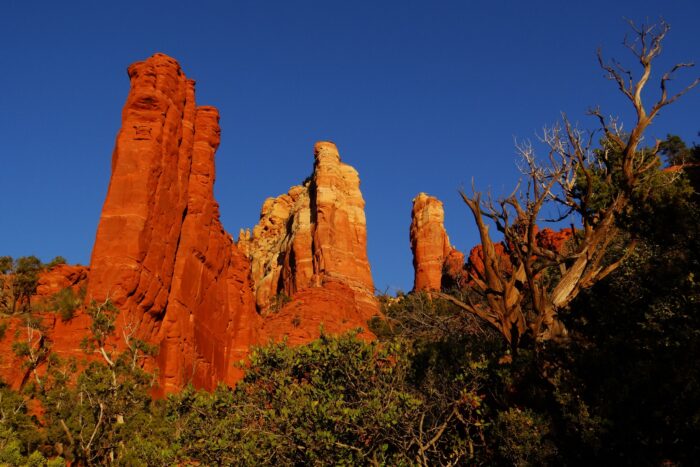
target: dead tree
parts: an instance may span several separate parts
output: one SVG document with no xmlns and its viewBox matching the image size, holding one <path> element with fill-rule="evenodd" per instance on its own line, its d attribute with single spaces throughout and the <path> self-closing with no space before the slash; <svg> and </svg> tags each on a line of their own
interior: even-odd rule
<svg viewBox="0 0 700 467">
<path fill-rule="evenodd" d="M 444 294 L 439 294 L 467 311 L 479 316 L 496 328 L 511 346 L 517 347 L 520 337 L 529 332 L 538 340 L 566 337 L 566 330 L 560 319 L 560 314 L 580 292 L 604 278 L 620 266 L 634 246 L 634 239 L 623 238 L 616 222 L 658 165 L 659 140 L 653 148 L 640 148 L 644 133 L 662 108 L 673 103 L 700 82 L 700 77 L 676 94 L 669 95 L 667 84 L 679 69 L 691 67 L 692 63 L 678 63 L 660 78 L 660 98 L 649 108 L 644 105 L 642 95 L 651 75 L 653 60 L 660 55 L 662 42 L 670 27 L 666 24 L 637 27 L 630 21 L 635 40 L 623 42 L 641 64 L 641 75 L 637 78 L 617 61 L 606 62 L 598 50 L 599 65 L 628 99 L 636 112 L 636 123 L 630 132 L 623 131 L 615 118 L 605 118 L 598 108 L 589 112 L 600 124 L 600 129 L 590 133 L 579 130 L 564 115 L 561 124 L 544 130 L 541 139 L 548 151 L 544 163 L 537 159 L 531 143 L 516 145 L 524 163 L 520 166 L 528 185 L 522 189 L 518 186 L 510 196 L 496 200 L 473 190 L 472 196 L 459 192 L 473 216 L 480 236 L 484 259 L 483 271 L 472 273 L 473 288 L 482 300 L 463 301 Z M 554 221 L 561 221 L 573 214 L 580 222 L 566 248 L 546 248 L 537 242 L 538 224 L 554 205 L 560 214 Z M 617 187 L 603 207 L 594 203 L 600 183 Z M 488 227 L 491 222 L 502 234 L 507 260 L 497 250 Z M 622 241 L 623 254 L 611 255 L 611 243 Z M 594 138 L 601 133 L 606 145 L 593 149 Z"/>
</svg>

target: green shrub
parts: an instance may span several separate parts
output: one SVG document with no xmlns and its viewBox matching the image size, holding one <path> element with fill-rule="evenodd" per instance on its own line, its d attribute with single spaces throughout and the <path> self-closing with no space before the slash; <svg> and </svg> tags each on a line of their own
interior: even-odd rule
<svg viewBox="0 0 700 467">
<path fill-rule="evenodd" d="M 514 407 L 498 413 L 492 433 L 494 437 L 491 441 L 496 447 L 499 459 L 505 465 L 524 466 L 535 465 L 547 465 L 556 453 L 556 448 L 547 438 L 550 433 L 550 422 L 543 417 L 528 409 L 521 409 Z"/>
<path fill-rule="evenodd" d="M 30 306 L 30 296 L 35 293 L 38 282 L 39 273 L 42 269 L 42 263 L 37 257 L 33 256 L 21 257 L 13 261 L 10 256 L 0 257 L 0 275 L 0 311 L 7 313 L 11 313 L 28 311 Z"/>
<path fill-rule="evenodd" d="M 380 344 L 360 341 L 353 335 L 337 337 L 324 336 L 305 346 L 290 348 L 283 344 L 273 344 L 257 349 L 251 354 L 245 377 L 234 390 L 221 386 L 212 394 L 187 390 L 169 400 L 169 418 L 173 421 L 184 456 L 209 465 L 256 465 L 267 464 L 296 465 L 361 465 L 370 464 L 411 465 L 420 462 L 435 464 L 464 461 L 469 457 L 469 442 L 463 434 L 481 430 L 476 415 L 480 399 L 469 381 L 460 381 L 462 390 L 456 400 L 444 405 L 423 396 L 411 383 L 411 362 L 409 350 L 399 342 Z M 479 443 L 477 435 L 471 450 Z"/>
<path fill-rule="evenodd" d="M 64 257 L 60 256 L 56 256 L 48 263 L 44 265 L 46 269 L 51 269 L 56 266 L 59 265 L 68 263 L 67 262 L 67 261 Z"/>
<path fill-rule="evenodd" d="M 84 287 L 77 295 L 74 291 L 73 288 L 69 287 L 61 290 L 52 296 L 49 301 L 49 305 L 53 311 L 58 313 L 63 321 L 68 321 L 73 318 L 75 312 L 82 304 L 85 292 Z"/>
<path fill-rule="evenodd" d="M 267 312 L 271 313 L 275 313 L 282 309 L 285 305 L 291 302 L 291 298 L 284 292 L 280 292 L 272 298 Z"/>
</svg>

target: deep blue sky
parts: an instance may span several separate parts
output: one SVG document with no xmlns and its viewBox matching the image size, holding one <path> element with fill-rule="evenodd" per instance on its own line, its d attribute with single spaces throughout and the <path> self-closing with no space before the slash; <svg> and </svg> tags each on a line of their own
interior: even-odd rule
<svg viewBox="0 0 700 467">
<path fill-rule="evenodd" d="M 158 51 L 177 58 L 188 76 L 197 80 L 197 103 L 217 106 L 221 113 L 222 143 L 217 156 L 216 193 L 225 227 L 233 234 L 256 223 L 262 202 L 304 179 L 311 172 L 313 142 L 327 139 L 337 142 L 344 160 L 358 169 L 367 206 L 369 254 L 377 289 L 411 289 L 413 276 L 408 236 L 412 198 L 421 190 L 437 196 L 445 202 L 447 228 L 453 243 L 465 252 L 476 243 L 475 231 L 456 191 L 474 178 L 478 187 L 504 193 L 517 181 L 513 138 L 532 138 L 563 111 L 586 128 L 595 126 L 584 110 L 598 103 L 606 113 L 619 115 L 631 125 L 629 107 L 596 65 L 595 50 L 600 44 L 606 53 L 632 63 L 620 44 L 627 29 L 622 17 L 651 22 L 662 16 L 672 25 L 659 66 L 678 61 L 700 61 L 700 1 L 663 1 L 378 1 L 144 1 L 4 1 L 0 16 L 0 255 L 37 255 L 46 260 L 61 254 L 71 262 L 88 263 L 109 178 L 112 150 L 129 84 L 125 67 Z M 648 135 L 662 137 L 670 131 L 694 142 L 700 129 L 700 89 L 662 113 Z M 700 73 L 697 69 L 672 84 L 677 86 Z"/>
</svg>

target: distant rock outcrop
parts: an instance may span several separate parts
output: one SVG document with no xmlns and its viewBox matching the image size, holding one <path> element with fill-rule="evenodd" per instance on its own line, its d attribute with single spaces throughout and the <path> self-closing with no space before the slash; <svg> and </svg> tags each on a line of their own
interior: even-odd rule
<svg viewBox="0 0 700 467">
<path fill-rule="evenodd" d="M 555 252 L 563 253 L 565 251 L 567 242 L 572 238 L 574 232 L 571 228 L 567 228 L 557 231 L 547 228 L 540 230 L 535 226 L 536 235 L 535 240 L 539 247 Z M 478 244 L 470 250 L 466 267 L 469 275 L 483 279 L 485 270 L 484 261 L 484 255 L 482 245 Z M 494 244 L 494 249 L 499 261 L 498 269 L 508 274 L 512 274 L 513 270 L 513 264 L 509 255 L 510 253 L 503 242 L 498 242 Z"/>
<path fill-rule="evenodd" d="M 552 251 L 563 252 L 567 242 L 572 238 L 575 232 L 574 228 L 565 228 L 558 231 L 549 228 L 545 228 L 536 233 L 536 243 L 541 247 Z"/>
<path fill-rule="evenodd" d="M 414 291 L 422 291 L 448 289 L 452 287 L 462 289 L 475 279 L 483 279 L 484 271 L 484 257 L 482 245 L 476 245 L 470 251 L 465 265 L 465 255 L 451 245 L 444 226 L 444 211 L 442 202 L 436 198 L 421 192 L 413 201 L 410 237 L 414 267 Z M 539 247 L 562 253 L 574 232 L 571 228 L 555 231 L 549 228 L 536 231 L 536 241 Z M 503 242 L 496 242 L 493 247 L 500 262 L 498 268 L 508 274 L 512 272 L 512 265 L 508 250 Z"/>
<path fill-rule="evenodd" d="M 246 253 L 251 262 L 257 307 L 265 316 L 264 335 L 277 339 L 282 335 L 297 336 L 299 342 L 318 336 L 318 328 L 321 323 L 327 332 L 337 333 L 356 327 L 366 327 L 366 320 L 379 313 L 366 248 L 366 223 L 363 198 L 359 187 L 360 181 L 356 170 L 347 164 L 342 163 L 336 146 L 329 142 L 318 142 L 314 149 L 315 162 L 313 174 L 301 185 L 292 187 L 287 194 L 267 199 L 263 205 L 259 222 L 252 232 L 242 230 L 238 243 L 238 248 Z"/>
<path fill-rule="evenodd" d="M 413 254 L 414 274 L 414 291 L 440 290 L 444 287 L 459 286 L 464 286 L 466 279 L 464 271 L 464 255 L 452 246 L 444 226 L 444 211 L 442 202 L 436 198 L 420 192 L 413 202 L 411 217 L 410 240 Z"/>
</svg>

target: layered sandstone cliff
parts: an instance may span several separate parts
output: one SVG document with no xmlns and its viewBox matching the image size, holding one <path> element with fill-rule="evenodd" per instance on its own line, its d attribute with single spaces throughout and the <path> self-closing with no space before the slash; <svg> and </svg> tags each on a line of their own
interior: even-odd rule
<svg viewBox="0 0 700 467">
<path fill-rule="evenodd" d="M 464 255 L 452 246 L 444 226 L 444 211 L 442 202 L 436 198 L 421 192 L 413 201 L 411 217 L 410 238 L 411 247 L 413 254 L 414 276 L 414 291 L 439 290 L 453 286 L 463 286 L 466 279 L 463 269 L 464 263 Z"/>
<path fill-rule="evenodd" d="M 314 149 L 314 169 L 312 175 L 301 185 L 295 186 L 279 197 L 267 199 L 263 205 L 259 222 L 251 232 L 242 231 L 238 243 L 239 249 L 245 252 L 251 262 L 257 307 L 265 317 L 263 328 L 265 335 L 276 338 L 283 334 L 292 341 L 299 342 L 317 335 L 319 326 L 334 333 L 357 327 L 365 327 L 368 319 L 379 313 L 366 248 L 366 220 L 358 173 L 354 168 L 342 162 L 336 146 L 329 142 L 318 142 Z"/>
<path fill-rule="evenodd" d="M 187 79 L 176 61 L 162 54 L 157 54 L 128 68 L 131 88 L 122 116 L 122 127 L 118 135 L 112 161 L 112 176 L 98 228 L 92 256 L 87 299 L 101 301 L 109 298 L 120 310 L 120 326 L 135 329 L 140 338 L 158 345 L 161 386 L 165 391 L 176 389 L 191 381 L 198 386 L 211 388 L 219 381 L 231 382 L 235 377 L 233 364 L 256 339 L 260 323 L 248 279 L 248 261 L 239 251 L 220 223 L 218 205 L 213 197 L 214 157 L 220 138 L 217 109 L 210 107 L 198 107 L 195 102 L 194 81 Z"/>
</svg>

